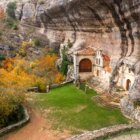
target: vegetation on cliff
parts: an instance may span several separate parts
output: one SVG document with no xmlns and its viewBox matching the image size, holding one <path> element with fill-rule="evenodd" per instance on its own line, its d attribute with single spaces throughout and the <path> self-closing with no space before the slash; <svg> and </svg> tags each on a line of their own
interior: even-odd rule
<svg viewBox="0 0 140 140">
<path fill-rule="evenodd" d="M 5 45 L 9 45 L 9 49 L 4 51 L 0 51 L 0 128 L 1 128 L 7 125 L 15 122 L 19 120 L 23 117 L 23 111 L 21 105 L 24 104 L 26 97 L 26 93 L 29 87 L 38 87 L 40 92 L 46 92 L 46 86 L 55 83 L 59 83 L 65 79 L 65 76 L 59 72 L 56 66 L 56 61 L 58 58 L 58 56 L 50 51 L 46 44 L 41 37 L 33 37 L 34 31 L 29 31 L 24 34 L 16 27 L 18 23 L 15 16 L 16 3 L 9 3 L 7 7 L 6 14 L 2 8 L 0 10 L 0 44 L 4 44 L 2 49 L 5 49 Z M 12 50 L 14 51 L 14 55 L 11 56 Z M 39 49 L 40 46 L 40 51 Z"/>
</svg>

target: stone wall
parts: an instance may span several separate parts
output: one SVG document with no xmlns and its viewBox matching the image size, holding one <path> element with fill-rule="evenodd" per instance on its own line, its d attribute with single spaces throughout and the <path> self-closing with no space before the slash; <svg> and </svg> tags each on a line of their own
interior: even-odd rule
<svg viewBox="0 0 140 140">
<path fill-rule="evenodd" d="M 58 84 L 54 84 L 50 86 L 50 89 L 52 89 L 56 88 L 61 87 L 68 84 L 73 83 L 74 80 L 69 80 L 71 81 L 65 81 L 62 83 Z"/>
<path fill-rule="evenodd" d="M 99 130 L 92 131 L 86 132 L 80 135 L 77 135 L 67 139 L 65 140 L 91 140 L 104 139 L 110 136 L 114 136 L 118 134 L 119 133 L 126 131 L 131 131 L 132 129 L 136 129 L 140 128 L 140 125 L 135 124 L 125 125 L 121 124 L 123 125 L 118 125 L 110 127 L 103 128 Z"/>
<path fill-rule="evenodd" d="M 30 118 L 26 108 L 24 106 L 24 115 L 25 113 L 24 119 L 19 122 L 15 124 L 13 124 L 9 126 L 2 129 L 0 129 L 0 136 L 1 136 L 9 132 L 21 127 L 27 123 L 28 121 L 29 123 Z"/>
</svg>

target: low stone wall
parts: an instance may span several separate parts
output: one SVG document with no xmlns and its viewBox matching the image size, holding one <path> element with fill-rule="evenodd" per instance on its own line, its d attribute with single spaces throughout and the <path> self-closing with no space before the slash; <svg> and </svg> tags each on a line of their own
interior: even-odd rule
<svg viewBox="0 0 140 140">
<path fill-rule="evenodd" d="M 25 116 L 24 119 L 19 122 L 15 124 L 13 124 L 2 129 L 0 129 L 0 136 L 2 136 L 7 133 L 21 127 L 22 126 L 28 122 L 29 122 L 30 118 L 27 110 L 24 106 L 24 112 Z"/>
<path fill-rule="evenodd" d="M 69 80 L 71 81 L 66 81 L 62 83 L 58 84 L 54 84 L 50 86 L 50 89 L 52 89 L 63 86 L 70 83 L 73 83 L 74 80 Z"/>
<path fill-rule="evenodd" d="M 137 129 L 140 128 L 140 124 L 132 124 L 128 125 L 122 124 L 123 125 L 118 125 L 104 128 L 97 130 L 93 131 L 89 131 L 84 133 L 83 134 L 74 136 L 70 138 L 65 139 L 67 140 L 96 140 L 106 138 L 110 136 L 113 136 L 125 131 L 129 131 L 133 129 Z"/>
</svg>

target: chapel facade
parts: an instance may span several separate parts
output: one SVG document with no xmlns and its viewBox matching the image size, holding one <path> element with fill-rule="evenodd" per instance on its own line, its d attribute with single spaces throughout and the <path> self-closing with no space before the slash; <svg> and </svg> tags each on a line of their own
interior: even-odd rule
<svg viewBox="0 0 140 140">
<path fill-rule="evenodd" d="M 88 78 L 95 77 L 105 84 L 105 86 L 109 88 L 110 80 L 113 69 L 111 63 L 111 59 L 109 55 L 104 53 L 102 50 L 98 49 L 95 50 L 91 47 L 86 47 L 76 51 L 73 53 L 74 71 L 74 79 L 75 81 L 79 79 L 82 80 L 87 80 Z M 116 84 L 117 86 L 122 88 L 126 91 L 128 91 L 130 89 L 134 82 L 135 77 L 134 72 L 130 69 L 128 64 L 123 64 L 119 69 L 119 73 L 116 79 Z"/>
</svg>

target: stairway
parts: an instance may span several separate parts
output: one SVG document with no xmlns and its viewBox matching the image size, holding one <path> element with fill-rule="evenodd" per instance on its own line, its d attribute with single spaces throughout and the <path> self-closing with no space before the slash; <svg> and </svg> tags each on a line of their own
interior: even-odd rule
<svg viewBox="0 0 140 140">
<path fill-rule="evenodd" d="M 93 99 L 92 97 L 93 101 L 95 101 L 99 104 L 106 107 L 114 109 L 115 108 L 120 108 L 120 100 L 122 97 L 122 95 L 120 95 L 117 93 L 111 93 L 113 94 L 108 93 L 108 90 L 103 88 L 103 86 L 99 80 L 100 79 L 94 78 L 90 79 L 88 79 L 86 84 L 88 85 L 86 86 L 93 88 L 98 94 L 98 95 L 93 97 Z"/>
</svg>

